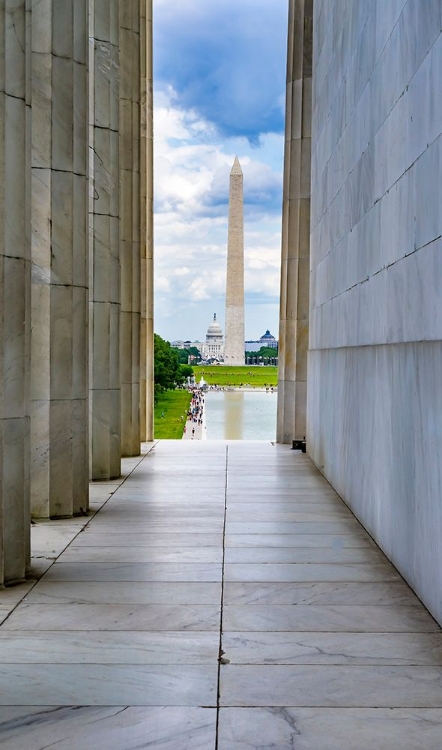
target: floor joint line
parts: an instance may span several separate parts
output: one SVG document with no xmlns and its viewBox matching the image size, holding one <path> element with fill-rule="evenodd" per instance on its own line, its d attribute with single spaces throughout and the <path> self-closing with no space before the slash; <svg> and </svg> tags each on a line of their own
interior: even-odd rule
<svg viewBox="0 0 442 750">
<path fill-rule="evenodd" d="M 227 495 L 228 473 L 228 461 L 229 455 L 227 444 L 226 449 L 225 472 L 224 501 L 224 514 L 222 540 L 222 564 L 221 587 L 220 612 L 220 625 L 219 644 L 218 663 L 217 686 L 216 726 L 215 745 L 215 750 L 218 750 L 219 744 L 219 726 L 220 704 L 220 683 L 222 659 L 224 653 L 222 648 L 223 626 L 224 589 L 225 550 L 226 517 L 227 509 Z"/>
</svg>

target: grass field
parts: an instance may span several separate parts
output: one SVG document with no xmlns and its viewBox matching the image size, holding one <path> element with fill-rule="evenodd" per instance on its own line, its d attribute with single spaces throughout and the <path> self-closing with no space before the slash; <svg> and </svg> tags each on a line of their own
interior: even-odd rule
<svg viewBox="0 0 442 750">
<path fill-rule="evenodd" d="M 248 365 L 236 367 L 220 365 L 218 366 L 197 366 L 193 368 L 196 381 L 199 382 L 201 375 L 209 385 L 217 385 L 221 387 L 247 385 L 255 387 L 277 386 L 278 368 L 274 366 L 254 366 Z"/>
<path fill-rule="evenodd" d="M 186 420 L 181 420 L 181 416 L 186 414 L 191 400 L 191 394 L 184 390 L 179 390 L 175 391 L 165 391 L 160 397 L 154 409 L 154 435 L 155 439 L 181 439 L 183 435 L 183 431 Z"/>
</svg>

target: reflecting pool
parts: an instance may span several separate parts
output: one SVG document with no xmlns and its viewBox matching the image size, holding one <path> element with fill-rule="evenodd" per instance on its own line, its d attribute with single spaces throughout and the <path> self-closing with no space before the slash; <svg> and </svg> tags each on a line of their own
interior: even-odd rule
<svg viewBox="0 0 442 750">
<path fill-rule="evenodd" d="M 276 425 L 277 393 L 261 391 L 207 391 L 205 398 L 205 404 L 207 432 L 207 439 L 212 440 L 220 439 L 235 440 L 276 440 Z"/>
</svg>

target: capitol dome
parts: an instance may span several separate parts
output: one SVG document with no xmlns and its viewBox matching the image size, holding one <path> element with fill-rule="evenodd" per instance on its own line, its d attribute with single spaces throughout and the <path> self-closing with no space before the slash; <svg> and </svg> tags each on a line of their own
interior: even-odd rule
<svg viewBox="0 0 442 750">
<path fill-rule="evenodd" d="M 216 314 L 215 312 L 212 323 L 208 326 L 206 337 L 206 342 L 212 342 L 215 340 L 223 340 L 223 334 L 222 330 L 220 326 L 216 320 Z"/>
</svg>

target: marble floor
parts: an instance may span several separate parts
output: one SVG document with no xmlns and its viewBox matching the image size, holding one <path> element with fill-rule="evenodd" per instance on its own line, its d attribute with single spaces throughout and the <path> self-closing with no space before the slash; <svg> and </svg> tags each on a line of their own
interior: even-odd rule
<svg viewBox="0 0 442 750">
<path fill-rule="evenodd" d="M 0 743 L 2 750 L 135 750 L 143 747 L 170 750 L 438 750 L 442 748 L 442 636 L 440 628 L 305 455 L 266 442 L 164 441 L 149 447 L 144 459 L 130 459 L 120 482 L 94 484 L 91 516 L 61 523 L 38 524 L 34 532 L 34 575 L 26 584 L 0 593 Z"/>
</svg>

